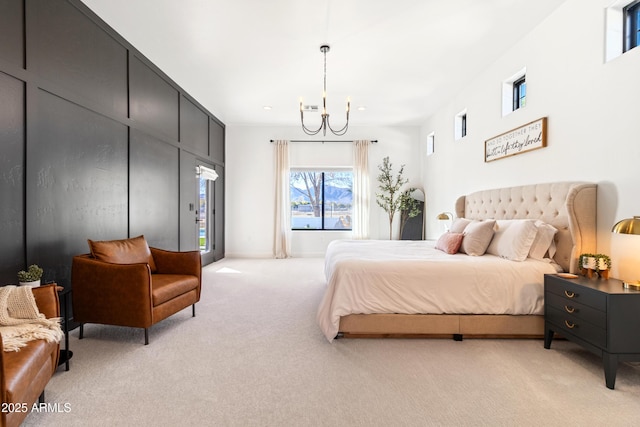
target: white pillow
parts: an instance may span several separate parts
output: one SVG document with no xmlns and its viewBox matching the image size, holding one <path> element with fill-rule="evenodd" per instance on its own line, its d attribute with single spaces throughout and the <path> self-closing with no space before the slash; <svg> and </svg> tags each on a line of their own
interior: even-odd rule
<svg viewBox="0 0 640 427">
<path fill-rule="evenodd" d="M 469 255 L 476 256 L 484 255 L 492 239 L 494 232 L 495 220 L 486 220 L 482 221 L 474 220 L 465 227 L 464 231 L 464 235 L 461 246 L 460 251 Z"/>
<path fill-rule="evenodd" d="M 496 224 L 496 230 L 492 240 L 487 249 L 487 253 L 499 256 L 514 261 L 524 261 L 528 256 L 530 250 L 538 231 L 534 220 L 499 220 Z"/>
<path fill-rule="evenodd" d="M 465 229 L 472 221 L 472 220 L 465 218 L 456 218 L 453 222 L 451 227 L 449 231 L 453 233 L 463 233 Z"/>
<path fill-rule="evenodd" d="M 529 257 L 542 260 L 548 252 L 548 258 L 553 258 L 556 252 L 556 244 L 554 238 L 558 230 L 554 227 L 540 220 L 535 221 L 538 232 L 529 252 Z"/>
</svg>

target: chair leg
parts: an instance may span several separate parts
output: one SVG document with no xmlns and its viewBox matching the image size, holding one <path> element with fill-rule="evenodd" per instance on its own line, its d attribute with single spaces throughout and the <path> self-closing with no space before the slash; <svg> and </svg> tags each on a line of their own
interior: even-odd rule
<svg viewBox="0 0 640 427">
<path fill-rule="evenodd" d="M 38 401 L 40 404 L 45 403 L 45 391 L 43 390 L 38 399 Z"/>
<path fill-rule="evenodd" d="M 193 304 L 192 307 L 192 317 L 195 317 L 196 315 L 195 308 L 195 304 Z"/>
<path fill-rule="evenodd" d="M 79 330 L 79 339 L 83 339 L 84 329 L 84 324 L 82 323 L 80 323 Z"/>
<path fill-rule="evenodd" d="M 148 332 L 148 328 L 144 328 L 145 336 L 145 345 L 148 345 L 149 343 Z"/>
</svg>

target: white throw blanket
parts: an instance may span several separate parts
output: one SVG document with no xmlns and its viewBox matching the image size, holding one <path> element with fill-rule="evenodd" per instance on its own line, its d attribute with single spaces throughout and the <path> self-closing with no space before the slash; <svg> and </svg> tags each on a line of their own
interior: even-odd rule
<svg viewBox="0 0 640 427">
<path fill-rule="evenodd" d="M 0 288 L 0 334 L 2 338 L 4 351 L 18 351 L 22 347 L 26 346 L 28 341 L 43 339 L 49 342 L 59 342 L 64 335 L 60 325 L 60 318 L 47 319 L 38 309 L 32 291 L 30 287 L 5 286 Z"/>
</svg>

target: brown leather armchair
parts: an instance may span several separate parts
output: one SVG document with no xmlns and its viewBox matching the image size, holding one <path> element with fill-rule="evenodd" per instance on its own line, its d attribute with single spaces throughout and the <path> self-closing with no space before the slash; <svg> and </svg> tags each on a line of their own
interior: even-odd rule
<svg viewBox="0 0 640 427">
<path fill-rule="evenodd" d="M 195 303 L 199 301 L 201 290 L 201 257 L 199 251 L 178 252 L 149 248 L 145 241 L 141 251 L 148 250 L 140 259 L 140 248 L 132 248 L 131 241 L 145 239 L 141 236 L 137 238 L 105 242 L 89 242 L 93 253 L 74 256 L 72 263 L 72 285 L 73 319 L 80 323 L 80 339 L 84 338 L 84 323 L 94 323 L 143 328 L 145 332 L 145 346 L 148 342 L 148 327 L 192 305 L 192 315 L 195 317 Z M 115 255 L 112 247 L 95 249 L 100 244 L 115 245 Z M 130 264 L 124 263 L 128 257 L 134 261 Z"/>
<path fill-rule="evenodd" d="M 47 342 L 43 339 L 31 341 L 17 352 L 2 352 L 2 339 L 0 335 L 0 395 L 2 399 L 3 407 L 0 413 L 0 426 L 19 426 L 31 410 L 35 401 L 44 402 L 44 390 L 58 366 L 60 344 L 55 342 Z M 39 311 L 49 318 L 60 317 L 59 301 L 55 284 L 51 284 L 33 288 L 33 292 Z"/>
</svg>

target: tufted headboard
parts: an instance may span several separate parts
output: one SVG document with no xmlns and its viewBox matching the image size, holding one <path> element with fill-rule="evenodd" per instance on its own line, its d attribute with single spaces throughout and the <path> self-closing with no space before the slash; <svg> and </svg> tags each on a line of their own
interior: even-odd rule
<svg viewBox="0 0 640 427">
<path fill-rule="evenodd" d="M 557 249 L 554 259 L 564 270 L 572 273 L 577 271 L 577 259 L 581 253 L 592 253 L 596 251 L 596 184 L 580 182 L 556 182 L 480 191 L 459 197 L 456 202 L 456 217 L 475 219 L 539 219 L 554 226 L 559 230 L 555 237 Z"/>
</svg>

